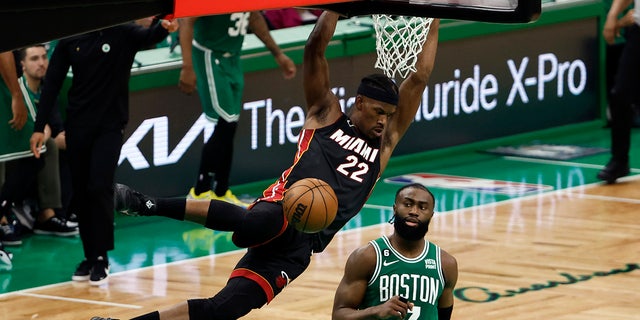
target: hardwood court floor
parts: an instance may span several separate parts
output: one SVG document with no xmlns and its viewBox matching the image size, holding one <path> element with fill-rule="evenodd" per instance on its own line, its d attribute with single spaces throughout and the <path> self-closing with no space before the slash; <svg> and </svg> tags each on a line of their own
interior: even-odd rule
<svg viewBox="0 0 640 320">
<path fill-rule="evenodd" d="M 432 173 L 456 177 L 441 176 L 420 181 L 430 183 L 437 199 L 437 214 L 431 222 L 428 238 L 458 258 L 459 272 L 453 319 L 640 319 L 640 183 L 640 176 L 630 176 L 613 185 L 604 185 L 595 181 L 594 176 L 609 156 L 604 154 L 567 161 L 544 161 L 469 153 L 446 159 L 414 159 L 395 163 L 380 182 L 365 208 L 330 245 L 325 252 L 315 255 L 311 267 L 268 306 L 250 313 L 245 319 L 330 319 L 334 291 L 342 275 L 342 270 L 349 253 L 369 240 L 391 231 L 391 226 L 384 222 L 391 216 L 390 206 L 398 179 L 416 178 L 415 173 Z M 228 234 L 208 232 L 194 226 L 160 236 L 164 220 L 119 217 L 116 249 L 111 261 L 115 269 L 107 286 L 95 288 L 70 282 L 8 291 L 0 296 L 0 319 L 88 319 L 96 315 L 125 319 L 191 298 L 210 296 L 223 286 L 232 267 L 243 252 L 227 248 Z M 603 130 L 574 137 L 557 138 L 556 143 L 589 141 L 590 145 L 607 146 L 607 132 Z M 139 234 L 148 225 L 154 226 L 156 240 L 150 233 Z M 631 165 L 640 169 L 640 159 Z M 126 232 L 138 233 L 137 237 L 130 237 Z M 206 254 L 206 249 L 219 254 Z M 64 270 L 65 278 L 71 270 Z M 24 279 L 14 274 L 14 279 Z M 633 141 L 640 141 L 636 134 Z"/>
</svg>

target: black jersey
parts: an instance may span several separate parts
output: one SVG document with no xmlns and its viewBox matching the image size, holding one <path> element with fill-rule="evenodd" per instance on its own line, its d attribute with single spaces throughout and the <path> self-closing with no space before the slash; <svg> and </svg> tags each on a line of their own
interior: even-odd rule
<svg viewBox="0 0 640 320">
<path fill-rule="evenodd" d="M 282 201 L 284 192 L 291 184 L 303 178 L 316 178 L 326 181 L 334 190 L 338 199 L 338 211 L 335 219 L 331 225 L 317 234 L 313 248 L 314 252 L 320 252 L 325 248 L 336 233 L 353 217 L 357 214 L 366 202 L 380 175 L 380 139 L 370 139 L 363 135 L 351 123 L 347 116 L 343 114 L 334 124 L 318 129 L 303 129 L 298 139 L 298 149 L 292 166 L 284 172 L 277 181 L 265 190 L 261 201 Z"/>
</svg>

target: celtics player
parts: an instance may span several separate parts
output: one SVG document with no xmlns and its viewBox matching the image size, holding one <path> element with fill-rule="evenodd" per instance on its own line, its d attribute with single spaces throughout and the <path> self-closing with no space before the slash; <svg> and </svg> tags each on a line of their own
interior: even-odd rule
<svg viewBox="0 0 640 320">
<path fill-rule="evenodd" d="M 233 150 L 233 142 L 242 106 L 242 96 L 244 85 L 244 78 L 240 60 L 243 40 L 249 28 L 265 45 L 281 68 L 285 79 L 292 79 L 296 73 L 296 67 L 292 60 L 282 52 L 271 36 L 264 17 L 258 12 L 244 12 L 229 14 L 180 19 L 180 41 L 183 63 L 179 83 L 180 90 L 187 94 L 191 94 L 197 89 L 205 117 L 216 124 L 214 132 L 203 147 L 196 184 L 189 192 L 189 199 L 214 199 L 228 202 L 246 207 L 248 204 L 241 202 L 229 189 L 229 178 L 231 169 Z"/>
<path fill-rule="evenodd" d="M 333 319 L 408 319 L 412 320 L 423 319 L 450 319 L 453 307 L 453 290 L 457 281 L 458 273 L 456 259 L 436 245 L 424 239 L 427 232 L 429 223 L 434 213 L 434 198 L 432 193 L 421 184 L 409 184 L 399 189 L 396 194 L 393 219 L 395 232 L 391 235 L 381 237 L 358 249 L 351 254 L 346 264 L 344 275 L 337 289 L 333 310 Z"/>
</svg>

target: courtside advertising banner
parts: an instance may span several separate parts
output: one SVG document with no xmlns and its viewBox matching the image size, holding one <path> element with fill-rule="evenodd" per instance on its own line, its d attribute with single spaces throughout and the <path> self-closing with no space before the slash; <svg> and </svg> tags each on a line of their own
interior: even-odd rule
<svg viewBox="0 0 640 320">
<path fill-rule="evenodd" d="M 513 31 L 442 42 L 438 50 L 435 69 L 414 122 L 394 153 L 400 155 L 426 151 L 598 119 L 600 115 L 598 24 L 596 17 Z M 128 127 L 117 174 L 120 182 L 134 184 L 144 191 L 160 195 L 181 195 L 186 193 L 195 181 L 203 142 L 214 131 L 214 124 L 206 120 L 202 114 L 197 96 L 187 96 L 179 92 L 176 85 L 131 92 L 131 119 Z M 304 123 L 305 111 L 302 84 L 302 67 L 298 66 L 298 74 L 294 80 L 284 80 L 278 69 L 246 73 L 243 108 L 235 141 L 231 184 L 239 184 L 275 178 L 292 163 L 299 131 Z M 373 68 L 376 56 L 372 53 L 330 59 L 331 84 L 345 111 L 354 103 L 357 87 L 362 76 L 379 71 Z"/>
</svg>

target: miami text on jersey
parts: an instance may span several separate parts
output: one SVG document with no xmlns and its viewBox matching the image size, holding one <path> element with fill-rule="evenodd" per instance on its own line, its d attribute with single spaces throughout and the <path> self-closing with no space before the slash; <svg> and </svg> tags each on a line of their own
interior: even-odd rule
<svg viewBox="0 0 640 320">
<path fill-rule="evenodd" d="M 357 153 L 369 162 L 373 163 L 378 155 L 379 150 L 371 147 L 362 139 L 357 137 L 353 137 L 344 133 L 341 129 L 337 129 L 330 137 L 330 138 L 338 143 L 343 149 L 352 151 Z"/>
</svg>

